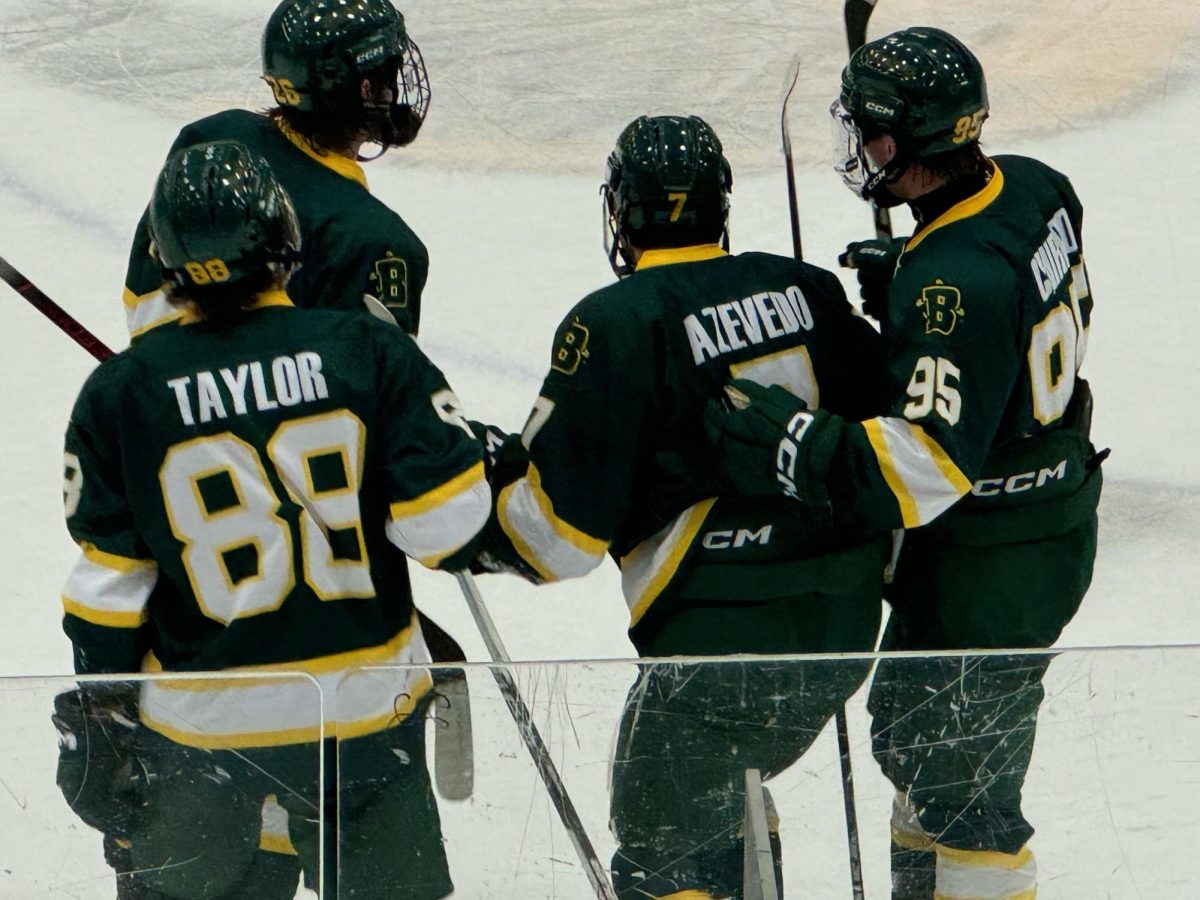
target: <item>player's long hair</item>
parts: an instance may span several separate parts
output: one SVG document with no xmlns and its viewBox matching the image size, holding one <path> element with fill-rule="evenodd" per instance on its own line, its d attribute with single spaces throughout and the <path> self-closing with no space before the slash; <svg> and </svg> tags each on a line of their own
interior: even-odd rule
<svg viewBox="0 0 1200 900">
<path fill-rule="evenodd" d="M 305 141 L 313 151 L 321 155 L 350 155 L 358 143 L 363 139 L 360 123 L 334 115 L 277 106 L 267 111 L 268 117 Z"/>
<path fill-rule="evenodd" d="M 164 286 L 169 301 L 176 306 L 193 310 L 215 328 L 225 329 L 235 325 L 245 311 L 253 307 L 260 295 L 274 289 L 282 289 L 290 272 L 282 273 L 278 264 L 273 264 L 237 281 L 203 286 L 183 285 L 168 281 Z"/>
</svg>

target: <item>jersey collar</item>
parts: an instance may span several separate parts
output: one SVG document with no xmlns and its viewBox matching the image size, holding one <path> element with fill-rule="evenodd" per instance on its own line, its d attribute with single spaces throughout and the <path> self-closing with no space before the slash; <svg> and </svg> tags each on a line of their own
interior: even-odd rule
<svg viewBox="0 0 1200 900">
<path fill-rule="evenodd" d="M 270 307 L 292 307 L 294 304 L 284 290 L 276 288 L 269 290 L 258 295 L 255 301 L 248 309 L 260 309 Z M 179 324 L 184 325 L 194 324 L 205 320 L 199 313 L 189 303 L 179 320 Z"/>
<path fill-rule="evenodd" d="M 354 160 L 337 154 L 327 153 L 322 153 L 313 148 L 309 141 L 281 120 L 276 119 L 275 124 L 286 138 L 303 153 L 321 165 L 348 179 L 357 183 L 365 189 L 369 190 L 365 174 L 361 166 Z"/>
<path fill-rule="evenodd" d="M 717 243 L 672 248 L 663 248 L 644 250 L 636 267 L 636 271 L 659 266 L 708 260 L 728 255 Z"/>
<path fill-rule="evenodd" d="M 940 215 L 923 230 L 909 240 L 904 249 L 906 253 L 913 250 L 931 233 L 947 225 L 979 213 L 997 199 L 1003 189 L 1004 177 L 1000 168 L 993 159 L 993 175 L 987 185 L 973 195 L 952 206 Z"/>
</svg>

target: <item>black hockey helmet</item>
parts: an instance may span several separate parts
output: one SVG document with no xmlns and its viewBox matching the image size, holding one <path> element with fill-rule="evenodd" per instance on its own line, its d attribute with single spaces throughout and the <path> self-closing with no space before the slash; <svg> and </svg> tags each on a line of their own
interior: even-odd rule
<svg viewBox="0 0 1200 900">
<path fill-rule="evenodd" d="M 613 269 L 621 278 L 634 270 L 629 244 L 642 249 L 685 246 L 720 241 L 727 247 L 728 195 L 732 187 L 732 173 L 716 134 L 704 120 L 696 116 L 641 116 L 624 128 L 608 161 L 605 181 L 601 188 L 606 222 L 605 245 Z"/>
<path fill-rule="evenodd" d="M 419 50 L 406 31 L 403 16 L 388 0 L 283 0 L 273 13 L 263 33 L 263 77 L 271 87 L 279 106 L 319 116 L 386 148 L 405 145 L 414 140 L 426 116 L 431 96 L 427 72 Z"/>
<path fill-rule="evenodd" d="M 865 197 L 877 197 L 878 188 L 899 176 L 913 160 L 925 158 L 977 143 L 989 108 L 985 77 L 978 59 L 961 41 L 943 30 L 930 27 L 912 27 L 862 45 L 843 70 L 840 96 L 830 109 L 834 119 L 836 167 L 851 188 Z M 880 171 L 874 171 L 861 152 L 861 145 L 886 132 L 897 144 L 897 157 Z"/>
<path fill-rule="evenodd" d="M 167 279 L 195 294 L 210 286 L 229 286 L 251 277 L 259 277 L 272 266 L 284 274 L 299 259 L 300 229 L 290 198 L 276 179 L 267 162 L 238 141 L 219 141 L 190 146 L 175 153 L 166 163 L 158 179 L 149 210 L 149 233 Z"/>
</svg>

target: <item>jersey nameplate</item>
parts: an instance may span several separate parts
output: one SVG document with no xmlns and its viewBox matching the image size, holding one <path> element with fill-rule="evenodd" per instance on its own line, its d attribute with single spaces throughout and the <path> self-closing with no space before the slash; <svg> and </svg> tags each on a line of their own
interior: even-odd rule
<svg viewBox="0 0 1200 900">
<path fill-rule="evenodd" d="M 1079 244 L 1066 210 L 1060 207 L 1047 223 L 1049 234 L 1030 260 L 1031 269 L 1043 302 L 1047 302 L 1072 268 L 1069 258 L 1069 254 L 1079 249 Z"/>
<path fill-rule="evenodd" d="M 736 301 L 703 308 L 699 314 L 690 314 L 684 318 L 683 323 L 697 366 L 707 360 L 782 336 L 813 328 L 814 321 L 805 297 L 798 286 L 792 285 L 783 292 L 761 292 Z"/>
<path fill-rule="evenodd" d="M 240 364 L 235 369 L 221 368 L 217 372 L 205 371 L 168 380 L 165 385 L 174 392 L 183 424 L 188 426 L 255 412 L 267 411 L 328 398 L 329 394 L 320 355 L 314 352 L 303 351 L 291 356 L 279 356 L 267 363 L 256 361 Z"/>
</svg>

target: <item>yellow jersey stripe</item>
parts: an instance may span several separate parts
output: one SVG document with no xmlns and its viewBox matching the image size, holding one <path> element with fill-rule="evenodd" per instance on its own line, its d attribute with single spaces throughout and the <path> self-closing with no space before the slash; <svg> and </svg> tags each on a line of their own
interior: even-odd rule
<svg viewBox="0 0 1200 900">
<path fill-rule="evenodd" d="M 145 560 L 125 557 L 103 551 L 96 547 L 92 542 L 80 542 L 81 550 L 87 559 L 96 564 L 123 574 L 139 571 L 144 571 L 156 568 L 157 564 L 152 560 Z"/>
<path fill-rule="evenodd" d="M 717 498 L 710 498 L 696 504 L 684 513 L 681 521 L 672 527 L 665 540 L 672 542 L 665 558 L 636 597 L 626 599 L 630 607 L 630 627 L 635 626 L 674 577 L 683 559 L 703 525 Z M 622 558 L 622 569 L 625 563 L 633 554 Z"/>
<path fill-rule="evenodd" d="M 106 627 L 128 629 L 135 629 L 141 626 L 146 620 L 146 614 L 144 610 L 136 612 L 121 612 L 109 610 L 102 610 L 90 607 L 63 594 L 61 598 L 65 612 L 92 624 Z"/>
<path fill-rule="evenodd" d="M 131 310 L 146 301 L 159 296 L 162 292 L 162 288 L 157 288 L 153 291 L 139 295 L 133 293 L 128 287 L 124 288 L 122 297 L 124 306 Z"/>
<path fill-rule="evenodd" d="M 277 119 L 275 123 L 283 135 L 304 154 L 321 165 L 369 190 L 364 170 L 355 160 L 332 153 L 322 153 L 315 149 L 307 139 L 289 127 L 281 120 Z"/>
<path fill-rule="evenodd" d="M 701 261 L 718 258 L 729 254 L 717 243 L 672 248 L 662 248 L 645 250 L 639 260 L 636 267 L 637 271 L 663 265 Z"/>
<path fill-rule="evenodd" d="M 862 423 L 884 479 L 899 504 L 903 525 L 907 527 L 914 527 L 920 523 L 916 501 L 899 474 L 893 460 L 880 424 L 875 418 Z"/>
<path fill-rule="evenodd" d="M 977 193 L 959 202 L 943 213 L 918 234 L 911 238 L 904 247 L 904 252 L 908 252 L 916 248 L 929 235 L 940 228 L 978 213 L 995 201 L 1003 189 L 1004 177 L 999 167 L 994 164 L 994 173 L 988 184 Z"/>
<path fill-rule="evenodd" d="M 442 505 L 454 497 L 470 489 L 484 479 L 484 463 L 480 461 L 470 468 L 437 487 L 414 499 L 392 503 L 390 507 L 392 519 L 401 519 L 425 513 Z"/>
<path fill-rule="evenodd" d="M 910 426 L 911 430 L 927 451 L 939 470 L 950 484 L 961 494 L 971 491 L 972 483 L 961 471 L 941 446 L 919 426 Z"/>
<path fill-rule="evenodd" d="M 533 567 L 538 574 L 547 582 L 559 581 L 559 576 L 551 570 L 511 523 L 508 514 L 509 501 L 520 480 L 508 485 L 501 490 L 497 500 L 497 517 L 502 530 L 509 539 L 520 556 Z"/>
<path fill-rule="evenodd" d="M 556 515 L 552 502 L 542 487 L 540 471 L 531 462 L 526 477 L 539 508 L 556 533 L 569 543 L 586 553 L 592 555 L 603 555 L 608 549 L 608 542 L 592 536 L 570 524 Z"/>
<path fill-rule="evenodd" d="M 410 625 L 399 632 L 386 643 L 310 659 L 233 667 L 225 670 L 232 673 L 285 673 L 296 672 L 311 675 L 322 675 L 353 668 L 385 664 L 412 641 L 416 621 L 415 616 Z M 181 680 L 178 685 L 173 678 L 169 681 L 170 689 L 197 692 L 224 690 L 279 683 L 279 678 L 256 679 L 240 677 L 228 679 Z M 147 654 L 141 670 L 147 673 L 161 673 L 165 671 L 153 652 Z"/>
</svg>

